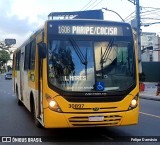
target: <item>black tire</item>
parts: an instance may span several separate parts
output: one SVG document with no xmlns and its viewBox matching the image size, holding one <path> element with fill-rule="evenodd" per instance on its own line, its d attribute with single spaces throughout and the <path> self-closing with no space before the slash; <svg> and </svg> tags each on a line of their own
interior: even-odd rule
<svg viewBox="0 0 160 145">
<path fill-rule="evenodd" d="M 23 104 L 19 98 L 18 89 L 16 86 L 16 94 L 17 102 L 18 106 L 22 106 Z"/>
<path fill-rule="evenodd" d="M 36 116 L 35 105 L 33 100 L 31 103 L 31 110 L 33 117 L 34 123 L 38 128 L 42 128 L 42 127 L 41 123 L 37 120 Z"/>
</svg>

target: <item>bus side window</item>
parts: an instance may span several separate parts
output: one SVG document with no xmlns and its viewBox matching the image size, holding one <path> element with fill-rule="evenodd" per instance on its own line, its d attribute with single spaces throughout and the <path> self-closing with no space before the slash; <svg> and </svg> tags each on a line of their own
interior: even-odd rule
<svg viewBox="0 0 160 145">
<path fill-rule="evenodd" d="M 24 70 L 28 70 L 29 68 L 29 63 L 30 65 L 29 59 L 30 61 L 29 57 L 30 59 L 30 44 L 27 44 L 25 47 L 25 57 L 24 66 Z"/>
<path fill-rule="evenodd" d="M 36 48 L 36 39 L 35 39 L 30 43 L 31 45 L 30 44 L 31 48 L 31 50 L 30 53 L 31 51 L 30 58 L 30 70 L 34 70 L 35 66 L 35 62 Z"/>
<path fill-rule="evenodd" d="M 16 54 L 16 61 L 15 66 L 16 70 L 19 70 L 20 68 L 20 56 L 21 52 L 19 50 Z"/>
</svg>

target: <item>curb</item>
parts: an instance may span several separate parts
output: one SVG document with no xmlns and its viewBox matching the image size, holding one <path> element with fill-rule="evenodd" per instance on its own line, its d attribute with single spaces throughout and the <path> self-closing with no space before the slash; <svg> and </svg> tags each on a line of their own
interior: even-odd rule
<svg viewBox="0 0 160 145">
<path fill-rule="evenodd" d="M 157 101 L 160 101 L 160 98 L 148 96 L 138 96 L 142 99 L 151 100 Z"/>
</svg>

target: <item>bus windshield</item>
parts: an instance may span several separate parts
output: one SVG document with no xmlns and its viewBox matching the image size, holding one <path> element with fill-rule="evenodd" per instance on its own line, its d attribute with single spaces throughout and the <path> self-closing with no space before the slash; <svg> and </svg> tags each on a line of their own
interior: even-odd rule
<svg viewBox="0 0 160 145">
<path fill-rule="evenodd" d="M 86 40 L 80 39 L 66 38 L 57 40 L 51 39 L 48 42 L 48 80 L 50 84 L 59 89 L 65 91 L 88 92 L 99 91 L 103 92 L 110 91 L 123 91 L 127 89 L 132 86 L 135 82 L 135 60 L 133 42 L 128 39 L 124 37 L 117 38 L 113 38 L 107 37 L 107 39 Z"/>
</svg>

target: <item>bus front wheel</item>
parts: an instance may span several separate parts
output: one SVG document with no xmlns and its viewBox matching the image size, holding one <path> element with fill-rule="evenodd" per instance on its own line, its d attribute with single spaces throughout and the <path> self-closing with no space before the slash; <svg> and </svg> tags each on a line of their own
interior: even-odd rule
<svg viewBox="0 0 160 145">
<path fill-rule="evenodd" d="M 18 106 L 22 106 L 23 104 L 19 98 L 18 87 L 16 87 L 16 94 L 17 102 Z"/>
<path fill-rule="evenodd" d="M 39 128 L 43 128 L 42 127 L 41 123 L 37 120 L 36 115 L 35 104 L 33 100 L 31 103 L 31 110 L 33 117 L 35 125 Z"/>
</svg>

